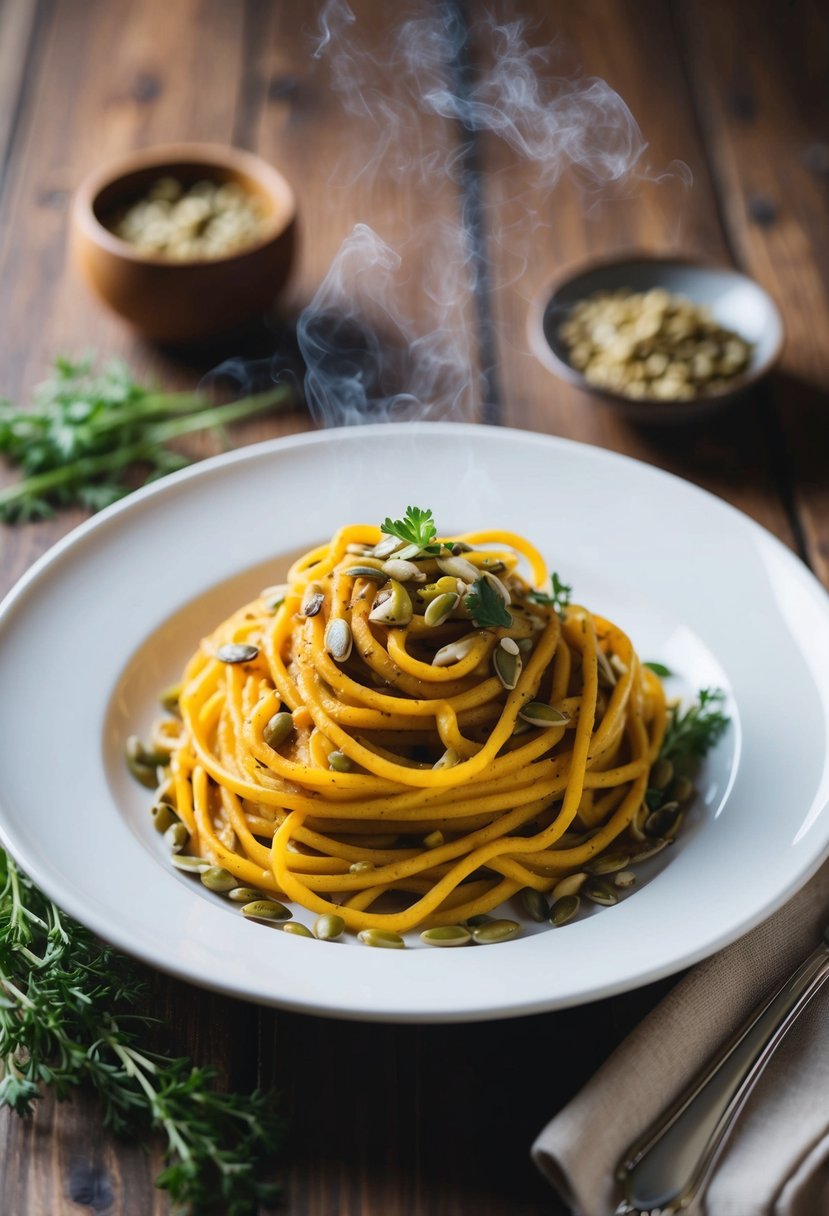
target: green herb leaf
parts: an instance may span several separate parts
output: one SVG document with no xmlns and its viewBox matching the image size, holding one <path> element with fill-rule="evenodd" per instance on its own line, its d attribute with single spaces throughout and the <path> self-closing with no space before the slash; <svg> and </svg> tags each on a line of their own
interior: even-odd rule
<svg viewBox="0 0 829 1216">
<path fill-rule="evenodd" d="M 258 1164 L 276 1148 L 282 1127 L 272 1095 L 217 1092 L 212 1069 L 195 1067 L 189 1060 L 161 1054 L 137 1040 L 158 1028 L 157 1020 L 139 1010 L 149 997 L 136 965 L 101 943 L 87 930 L 63 914 L 19 869 L 8 855 L 0 849 L 0 1105 L 28 1115 L 44 1087 L 51 1087 L 59 1099 L 80 1083 L 92 1085 L 102 1101 L 104 1122 L 119 1134 L 142 1135 L 148 1128 L 165 1136 L 168 1166 L 156 1181 L 175 1201 L 195 1211 L 220 1207 L 231 1216 L 244 1216 L 255 1203 L 271 1204 L 278 1188 L 257 1178 Z"/>
<path fill-rule="evenodd" d="M 500 627 L 509 628 L 512 624 L 512 617 L 507 608 L 501 595 L 494 589 L 486 578 L 482 577 L 474 583 L 470 592 L 466 597 L 465 602 L 475 625 L 481 628 Z"/>
<path fill-rule="evenodd" d="M 540 591 L 530 591 L 530 598 L 536 602 L 551 607 L 563 618 L 565 608 L 571 603 L 572 586 L 564 583 L 555 571 L 551 576 L 551 594 Z"/>
<path fill-rule="evenodd" d="M 422 550 L 430 546 L 436 534 L 436 528 L 431 510 L 424 510 L 415 506 L 408 506 L 403 520 L 393 520 L 388 516 L 380 526 L 381 530 L 386 535 L 393 536 L 410 544 L 416 545 Z"/>
<path fill-rule="evenodd" d="M 653 661 L 645 661 L 644 665 L 661 678 L 667 678 L 673 675 L 671 670 L 663 664 Z"/>
<path fill-rule="evenodd" d="M 682 713 L 678 707 L 671 709 L 660 755 L 673 761 L 703 757 L 716 743 L 724 733 L 729 723 L 729 718 L 721 709 L 726 694 L 720 689 L 704 689 L 699 691 L 697 701 Z"/>
<path fill-rule="evenodd" d="M 226 405 L 212 406 L 199 393 L 185 392 L 162 393 L 137 383 L 124 363 L 110 363 L 95 373 L 91 358 L 73 359 L 59 355 L 51 378 L 36 388 L 32 408 L 20 411 L 8 401 L 0 400 L 0 452 L 23 472 L 24 480 L 0 490 L 0 521 L 17 522 L 44 517 L 58 507 L 78 504 L 97 511 L 130 491 L 137 482 L 131 471 L 135 465 L 148 469 L 148 481 L 189 463 L 187 457 L 168 448 L 169 442 L 189 433 L 211 429 L 220 437 L 226 424 L 272 408 L 289 405 L 294 399 L 294 390 L 286 384 Z"/>
</svg>

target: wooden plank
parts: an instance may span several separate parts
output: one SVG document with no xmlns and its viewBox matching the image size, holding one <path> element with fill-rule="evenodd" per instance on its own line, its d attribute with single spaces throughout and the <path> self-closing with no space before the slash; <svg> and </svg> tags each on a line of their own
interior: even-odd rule
<svg viewBox="0 0 829 1216">
<path fill-rule="evenodd" d="M 826 454 L 829 449 L 829 345 L 829 242 L 825 221 L 829 173 L 829 13 L 824 5 L 806 0 L 784 7 L 765 5 L 760 20 L 754 5 L 738 0 L 730 4 L 677 5 L 688 50 L 688 62 L 729 239 L 741 265 L 775 297 L 782 311 L 787 334 L 780 372 L 770 380 L 768 395 L 774 411 L 768 425 L 778 450 L 778 476 L 790 488 L 802 535 L 804 552 L 819 577 L 829 586 L 829 481 L 826 475 Z"/>
<path fill-rule="evenodd" d="M 586 189 L 583 173 L 565 169 L 557 186 L 545 186 L 542 170 L 549 176 L 549 158 L 534 166 L 497 136 L 483 135 L 479 141 L 482 168 L 486 175 L 490 221 L 489 242 L 505 421 L 515 426 L 550 432 L 624 452 L 693 480 L 749 513 L 790 544 L 796 541 L 778 493 L 767 435 L 750 425 L 757 399 L 706 422 L 679 427 L 637 427 L 622 420 L 610 406 L 557 380 L 530 353 L 526 321 L 531 300 L 571 264 L 627 250 L 671 251 L 727 261 L 728 251 L 718 224 L 716 203 L 683 78 L 678 46 L 668 9 L 656 0 L 587 0 L 586 4 L 549 6 L 541 0 L 524 0 L 519 11 L 532 22 L 526 37 L 533 47 L 552 48 L 547 75 L 599 77 L 618 92 L 639 122 L 648 146 L 635 175 L 618 188 Z M 493 65 L 480 28 L 482 71 Z M 690 189 L 674 164 L 682 160 L 694 176 Z M 501 4 L 494 10 L 502 19 L 514 15 L 514 7 Z"/>
<path fill-rule="evenodd" d="M 38 9 L 37 0 L 7 0 L 0 8 L 0 193 L 5 179 L 5 167 L 11 144 L 23 86 Z"/>
</svg>

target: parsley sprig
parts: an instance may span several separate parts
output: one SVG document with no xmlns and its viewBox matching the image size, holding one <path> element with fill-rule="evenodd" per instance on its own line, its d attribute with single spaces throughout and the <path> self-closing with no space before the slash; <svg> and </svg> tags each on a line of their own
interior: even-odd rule
<svg viewBox="0 0 829 1216">
<path fill-rule="evenodd" d="M 166 1139 L 167 1166 L 155 1182 L 177 1203 L 198 1211 L 217 1205 L 231 1216 L 244 1216 L 255 1203 L 273 1203 L 279 1188 L 256 1178 L 257 1165 L 277 1145 L 281 1128 L 272 1095 L 221 1093 L 214 1088 L 215 1070 L 150 1050 L 139 1043 L 158 1023 L 138 1009 L 147 997 L 146 986 L 132 962 L 101 943 L 87 930 L 61 912 L 0 849 L 0 1105 L 28 1115 L 44 1087 L 52 1087 L 60 1100 L 80 1084 L 91 1084 L 102 1101 L 104 1122 L 118 1134 L 158 1132 Z"/>
<path fill-rule="evenodd" d="M 395 537 L 416 548 L 418 552 L 431 555 L 441 552 L 441 545 L 431 543 L 437 534 L 436 527 L 431 509 L 422 509 L 416 506 L 408 506 L 403 519 L 394 520 L 387 517 L 380 526 L 381 531 L 386 535 Z"/>
<path fill-rule="evenodd" d="M 60 506 L 79 505 L 97 511 L 126 495 L 135 484 L 130 471 L 142 465 L 147 482 L 189 464 L 189 458 L 167 445 L 184 435 L 209 430 L 221 435 L 227 424 L 295 402 L 295 390 L 286 383 L 224 405 L 209 405 L 205 397 L 198 392 L 160 392 L 137 383 L 124 363 L 112 362 L 96 372 L 90 359 L 57 358 L 52 376 L 36 389 L 31 409 L 22 410 L 0 398 L 0 452 L 24 473 L 23 479 L 0 490 L 0 520 L 11 523 L 48 517 Z"/>
<path fill-rule="evenodd" d="M 660 753 L 661 757 L 676 761 L 691 760 L 705 756 L 721 737 L 728 726 L 729 718 L 721 709 L 726 694 L 720 689 L 708 688 L 699 691 L 697 700 L 682 713 L 677 706 L 671 709 Z"/>
<path fill-rule="evenodd" d="M 507 609 L 504 600 L 486 578 L 477 579 L 466 597 L 465 602 L 475 625 L 481 628 L 498 627 L 509 628 L 512 624 L 512 616 Z"/>
<path fill-rule="evenodd" d="M 558 615 L 563 617 L 565 608 L 571 603 L 572 586 L 564 583 L 560 578 L 557 572 L 553 572 L 551 576 L 551 594 L 536 590 L 530 591 L 530 598 L 536 602 L 553 608 Z"/>
</svg>

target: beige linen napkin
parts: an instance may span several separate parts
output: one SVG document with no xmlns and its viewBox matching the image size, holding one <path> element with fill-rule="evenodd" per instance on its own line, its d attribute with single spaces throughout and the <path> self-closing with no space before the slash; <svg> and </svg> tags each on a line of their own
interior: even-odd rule
<svg viewBox="0 0 829 1216">
<path fill-rule="evenodd" d="M 697 1070 L 765 995 L 777 987 L 816 945 L 829 918 L 829 862 L 778 912 L 742 939 L 690 971 L 613 1054 L 577 1096 L 545 1126 L 531 1149 L 536 1162 L 577 1216 L 610 1216 L 617 1204 L 613 1178 L 616 1163 L 628 1144 L 676 1097 Z M 758 1082 L 712 1175 L 700 1209 L 708 1216 L 826 1216 L 829 1212 L 829 984 L 819 992 L 798 1019 Z"/>
</svg>

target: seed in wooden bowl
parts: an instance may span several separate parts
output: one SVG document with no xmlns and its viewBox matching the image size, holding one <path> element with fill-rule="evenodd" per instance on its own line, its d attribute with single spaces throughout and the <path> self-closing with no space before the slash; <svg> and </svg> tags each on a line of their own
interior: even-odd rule
<svg viewBox="0 0 829 1216">
<path fill-rule="evenodd" d="M 147 255 L 179 261 L 221 258 L 257 241 L 262 234 L 265 216 L 259 201 L 236 182 L 198 181 L 187 187 L 173 177 L 163 177 L 153 184 L 146 195 L 134 202 L 116 218 L 112 226 L 113 233 Z"/>
</svg>

